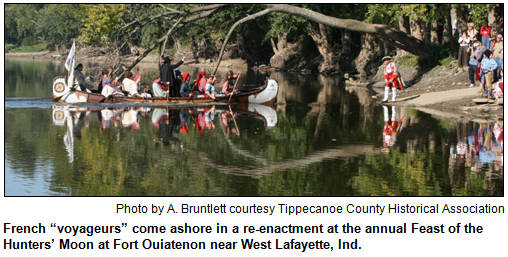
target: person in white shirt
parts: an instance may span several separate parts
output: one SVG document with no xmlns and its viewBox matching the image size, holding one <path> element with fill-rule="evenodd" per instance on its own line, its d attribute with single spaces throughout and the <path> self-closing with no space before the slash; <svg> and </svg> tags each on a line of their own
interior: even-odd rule
<svg viewBox="0 0 508 257">
<path fill-rule="evenodd" d="M 466 32 L 463 32 L 462 36 L 459 38 L 458 42 L 460 45 L 459 51 L 458 54 L 458 67 L 468 67 L 469 61 L 469 57 L 468 50 L 470 42 L 470 39 Z"/>
<path fill-rule="evenodd" d="M 115 95 L 124 96 L 124 95 L 119 89 L 117 86 L 117 77 L 113 82 L 110 78 L 106 78 L 104 81 L 103 90 L 102 88 L 101 94 L 106 97 L 108 97 L 112 95 Z"/>
<path fill-rule="evenodd" d="M 90 93 L 91 91 L 87 89 L 86 84 L 90 81 L 90 77 L 88 75 L 88 77 L 83 74 L 83 65 L 80 63 L 78 63 L 75 68 L 73 72 L 74 80 L 75 81 L 74 84 L 79 91 L 85 91 Z"/>
<path fill-rule="evenodd" d="M 133 75 L 134 74 L 130 71 L 126 71 L 124 75 L 124 80 L 122 81 L 123 87 L 122 85 L 123 90 L 128 92 L 128 96 L 133 97 L 143 97 L 139 94 L 138 89 L 138 85 L 135 81 L 131 79 Z"/>
</svg>

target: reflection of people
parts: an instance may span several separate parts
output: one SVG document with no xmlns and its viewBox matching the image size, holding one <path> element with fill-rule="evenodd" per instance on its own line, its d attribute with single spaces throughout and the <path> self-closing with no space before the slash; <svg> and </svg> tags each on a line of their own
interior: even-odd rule
<svg viewBox="0 0 508 257">
<path fill-rule="evenodd" d="M 106 129 L 110 128 L 111 124 L 115 124 L 113 125 L 116 126 L 116 117 L 118 112 L 115 110 L 113 110 L 106 108 L 100 111 L 101 115 L 101 128 L 105 130 Z"/>
<path fill-rule="evenodd" d="M 167 117 L 167 114 L 166 109 L 160 108 L 155 108 L 152 114 L 152 125 L 157 129 L 161 128 L 160 127 L 160 123 Z"/>
<path fill-rule="evenodd" d="M 235 134 L 236 136 L 240 136 L 240 132 L 237 130 L 236 126 L 233 125 L 233 119 L 238 115 L 235 113 L 233 113 L 229 111 L 225 111 L 221 113 L 221 120 L 220 124 L 226 136 L 228 137 L 232 134 Z"/>
<path fill-rule="evenodd" d="M 390 88 L 392 89 L 392 102 L 395 102 L 397 93 L 397 88 L 399 85 L 398 78 L 398 74 L 396 65 L 392 62 L 391 63 L 391 58 L 390 56 L 386 56 L 382 59 L 384 63 L 384 70 L 385 86 L 383 102 L 387 102 Z"/>
<path fill-rule="evenodd" d="M 213 107 L 210 109 L 205 109 L 205 117 L 206 129 L 211 130 L 215 128 L 214 120 L 215 112 L 215 106 L 211 106 Z"/>
<path fill-rule="evenodd" d="M 136 109 L 133 107 L 130 108 L 122 113 L 122 124 L 124 128 L 129 128 L 132 126 L 135 130 L 139 130 L 140 128 L 140 126 L 138 120 L 138 112 L 143 108 L 141 107 L 140 107 Z"/>
<path fill-rule="evenodd" d="M 394 106 L 391 107 L 391 110 L 392 114 L 390 119 L 389 114 L 388 107 L 386 106 L 382 106 L 383 108 L 384 119 L 383 136 L 383 147 L 386 149 L 394 146 L 396 139 L 397 134 L 399 125 L 400 125 L 396 117 L 396 110 Z"/>
</svg>

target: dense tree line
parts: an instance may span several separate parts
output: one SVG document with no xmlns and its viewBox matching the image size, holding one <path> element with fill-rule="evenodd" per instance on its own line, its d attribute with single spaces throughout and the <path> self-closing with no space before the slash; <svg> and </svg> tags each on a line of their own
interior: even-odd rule
<svg viewBox="0 0 508 257">
<path fill-rule="evenodd" d="M 322 72 L 349 71 L 371 73 L 373 62 L 383 55 L 392 54 L 404 55 L 410 53 L 424 59 L 443 58 L 453 54 L 456 46 L 453 33 L 466 29 L 467 22 L 475 22 L 478 28 L 486 19 L 496 30 L 502 15 L 502 4 L 342 4 L 338 5 L 324 4 L 300 4 L 296 5 L 258 4 L 242 5 L 220 4 L 210 5 L 181 4 L 6 4 L 5 9 L 5 43 L 27 45 L 42 41 L 46 42 L 51 49 L 68 47 L 73 38 L 82 46 L 114 48 L 124 54 L 135 54 L 142 58 L 155 49 L 160 55 L 188 50 L 197 60 L 217 59 L 224 49 L 228 58 L 243 58 L 251 65 L 258 63 L 270 63 L 273 67 L 287 69 L 295 68 L 318 69 Z M 452 30 L 456 21 L 457 30 Z"/>
</svg>

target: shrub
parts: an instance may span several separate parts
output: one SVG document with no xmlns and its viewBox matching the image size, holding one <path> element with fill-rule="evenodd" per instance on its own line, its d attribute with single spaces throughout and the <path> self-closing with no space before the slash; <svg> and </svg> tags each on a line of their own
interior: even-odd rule
<svg viewBox="0 0 508 257">
<path fill-rule="evenodd" d="M 22 45 L 25 46 L 31 46 L 35 44 L 36 44 L 36 39 L 34 37 L 28 36 L 30 37 L 25 37 L 22 41 Z"/>
<path fill-rule="evenodd" d="M 407 66 L 412 67 L 416 67 L 419 65 L 420 57 L 411 54 L 407 54 L 397 58 L 396 61 L 399 65 Z"/>
</svg>

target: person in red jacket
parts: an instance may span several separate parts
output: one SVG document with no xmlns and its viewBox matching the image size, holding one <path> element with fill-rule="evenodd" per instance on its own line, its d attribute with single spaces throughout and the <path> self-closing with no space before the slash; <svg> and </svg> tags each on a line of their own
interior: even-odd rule
<svg viewBox="0 0 508 257">
<path fill-rule="evenodd" d="M 481 28 L 480 33 L 482 36 L 482 45 L 486 46 L 488 50 L 489 48 L 490 50 L 490 43 L 491 27 L 489 26 L 487 21 L 486 20 L 484 24 Z"/>
<path fill-rule="evenodd" d="M 396 67 L 395 63 L 391 62 L 392 57 L 388 56 L 386 56 L 382 59 L 384 62 L 384 70 L 385 86 L 383 102 L 387 102 L 390 89 L 391 87 L 392 91 L 392 102 L 395 102 L 397 93 L 397 87 L 399 87 L 397 67 Z"/>
</svg>

